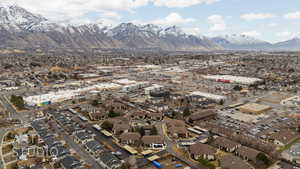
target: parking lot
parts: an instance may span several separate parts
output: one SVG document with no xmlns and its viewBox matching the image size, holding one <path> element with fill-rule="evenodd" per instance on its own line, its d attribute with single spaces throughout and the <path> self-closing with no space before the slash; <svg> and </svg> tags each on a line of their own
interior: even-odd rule
<svg viewBox="0 0 300 169">
<path fill-rule="evenodd" d="M 296 119 L 292 119 L 285 116 L 280 116 L 275 113 L 257 115 L 257 116 L 242 113 L 238 111 L 231 109 L 232 110 L 227 110 L 219 112 L 219 114 L 217 122 L 223 126 L 227 128 L 233 128 L 238 131 L 240 131 L 248 135 L 255 137 L 260 137 L 261 139 L 265 139 L 266 135 L 270 135 L 276 132 L 281 131 L 279 130 L 286 126 L 295 124 Z M 247 119 L 248 120 L 243 120 L 243 119 Z"/>
</svg>

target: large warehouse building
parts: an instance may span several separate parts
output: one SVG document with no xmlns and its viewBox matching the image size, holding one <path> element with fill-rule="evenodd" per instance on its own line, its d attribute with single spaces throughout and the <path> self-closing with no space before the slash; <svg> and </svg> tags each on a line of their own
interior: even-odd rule
<svg viewBox="0 0 300 169">
<path fill-rule="evenodd" d="M 261 114 L 266 112 L 272 109 L 273 108 L 267 105 L 258 104 L 254 103 L 250 103 L 239 107 L 238 109 L 242 112 L 244 113 L 255 114 Z"/>
<path fill-rule="evenodd" d="M 214 80 L 219 82 L 228 83 L 235 83 L 247 85 L 255 84 L 263 82 L 263 80 L 258 78 L 243 77 L 239 76 L 225 75 L 209 75 L 207 76 L 203 76 L 204 79 Z"/>
<path fill-rule="evenodd" d="M 199 96 L 203 97 L 207 99 L 212 100 L 218 103 L 222 103 L 222 102 L 224 103 L 226 101 L 227 97 L 225 96 L 217 95 L 209 93 L 197 91 L 192 92 L 190 95 Z"/>
<path fill-rule="evenodd" d="M 32 96 L 31 96 L 24 98 L 25 103 L 30 106 L 41 106 L 48 105 L 53 103 L 62 102 L 68 100 L 74 99 L 75 97 L 79 96 L 83 93 L 95 90 L 101 91 L 108 90 L 116 90 L 121 88 L 121 86 L 117 84 L 111 83 L 100 83 L 95 85 L 83 88 L 81 88 L 73 90 L 63 90 L 55 92 L 50 92 L 50 93 Z"/>
</svg>

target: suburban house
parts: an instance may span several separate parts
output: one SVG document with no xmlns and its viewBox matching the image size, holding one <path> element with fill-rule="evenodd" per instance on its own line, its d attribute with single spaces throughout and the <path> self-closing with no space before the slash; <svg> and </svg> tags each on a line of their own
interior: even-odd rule
<svg viewBox="0 0 300 169">
<path fill-rule="evenodd" d="M 121 167 L 122 163 L 119 159 L 112 154 L 110 153 L 112 152 L 104 152 L 100 154 L 97 160 L 97 161 L 103 168 L 108 169 L 116 169 L 120 167 Z"/>
<path fill-rule="evenodd" d="M 147 149 L 153 149 L 158 150 L 165 149 L 166 147 L 166 145 L 162 137 L 158 135 L 154 135 L 156 136 L 143 136 L 141 140 L 142 140 L 142 142 L 143 146 Z"/>
<path fill-rule="evenodd" d="M 275 133 L 269 137 L 270 140 L 274 142 L 275 145 L 284 146 L 291 142 L 300 137 L 300 134 L 298 132 L 290 130 L 285 129 Z"/>
<path fill-rule="evenodd" d="M 63 169 L 78 169 L 76 168 L 80 169 L 83 168 L 80 160 L 79 160 L 73 156 L 67 156 L 61 160 L 61 165 Z"/>
<path fill-rule="evenodd" d="M 98 142 L 96 140 L 92 140 L 87 142 L 86 142 L 84 146 L 87 152 L 88 152 L 94 156 L 99 155 L 104 149 L 103 150 L 103 145 L 102 145 Z"/>
<path fill-rule="evenodd" d="M 119 116 L 120 117 L 116 117 L 107 119 L 107 121 L 113 124 L 113 125 L 120 124 L 129 124 L 130 122 L 129 118 L 130 120 L 130 118 Z"/>
<path fill-rule="evenodd" d="M 127 132 L 129 133 L 124 133 L 120 135 L 120 141 L 122 144 L 133 145 L 138 145 L 140 141 L 141 137 L 142 136 L 138 133 L 132 132 Z"/>
<path fill-rule="evenodd" d="M 188 122 L 190 123 L 194 123 L 198 121 L 205 121 L 210 120 L 215 118 L 217 114 L 216 115 L 216 110 L 214 109 L 211 109 L 207 110 L 199 112 L 194 113 L 188 117 Z"/>
<path fill-rule="evenodd" d="M 119 135 L 123 133 L 127 133 L 129 131 L 130 127 L 130 125 L 128 124 L 121 124 L 123 123 L 119 124 L 118 122 L 118 124 L 114 124 L 113 127 L 113 132 L 115 135 Z"/>
<path fill-rule="evenodd" d="M 107 116 L 107 114 L 103 112 L 90 112 L 89 115 L 89 117 L 91 121 L 95 121 L 104 120 Z"/>
<path fill-rule="evenodd" d="M 137 112 L 133 112 L 130 117 L 134 120 L 143 120 L 147 118 L 147 115 L 148 113 L 144 111 L 135 111 Z"/>
<path fill-rule="evenodd" d="M 197 144 L 194 144 L 189 147 L 189 151 L 192 158 L 196 160 L 202 159 L 209 160 L 215 160 L 215 156 L 217 152 L 217 151 L 218 150 L 213 147 L 209 145 L 200 143 L 195 143 Z"/>
<path fill-rule="evenodd" d="M 164 102 L 164 99 L 162 98 L 154 97 L 156 98 L 151 98 L 147 99 L 147 103 L 148 102 L 152 104 L 158 104 Z"/>
<path fill-rule="evenodd" d="M 79 107 L 81 112 L 84 113 L 94 113 L 102 111 L 100 109 L 93 106 L 89 104 L 81 104 L 83 105 L 79 105 L 81 106 Z"/>
<path fill-rule="evenodd" d="M 80 144 L 84 144 L 89 141 L 94 140 L 94 136 L 90 134 L 89 134 L 86 132 L 78 132 L 80 133 L 76 133 L 74 136 L 74 140 L 75 142 Z"/>
<path fill-rule="evenodd" d="M 185 126 L 185 122 L 181 120 L 173 119 L 166 119 L 166 120 L 167 127 L 174 126 Z"/>
<path fill-rule="evenodd" d="M 62 145 L 62 143 L 54 137 L 52 136 L 53 137 L 48 137 L 44 139 L 44 143 L 46 144 L 47 149 L 49 149 L 55 146 Z"/>
<path fill-rule="evenodd" d="M 176 138 L 187 138 L 189 136 L 188 131 L 185 125 L 184 121 L 173 119 L 169 119 L 165 122 L 168 124 L 166 124 L 168 129 L 168 133 L 169 133 L 171 137 Z"/>
<path fill-rule="evenodd" d="M 155 110 L 161 112 L 167 111 L 169 108 L 169 106 L 165 104 L 155 104 L 151 107 Z"/>
<path fill-rule="evenodd" d="M 211 144 L 216 147 L 227 152 L 234 152 L 237 148 L 241 146 L 239 143 L 232 141 L 223 137 L 217 137 Z"/>
<path fill-rule="evenodd" d="M 225 169 L 227 168 L 230 169 L 254 169 L 254 167 L 250 165 L 250 164 L 236 156 L 232 155 L 225 155 L 221 157 L 220 156 L 219 162 L 220 166 Z"/>
<path fill-rule="evenodd" d="M 149 120 L 158 121 L 162 121 L 164 117 L 164 114 L 162 113 L 159 112 L 155 113 L 149 113 L 147 116 L 151 119 Z"/>
<path fill-rule="evenodd" d="M 73 135 L 77 133 L 84 132 L 86 132 L 84 131 L 86 130 L 81 127 L 77 125 L 68 125 L 67 124 L 66 129 L 68 133 L 68 134 L 72 134 Z"/>
<path fill-rule="evenodd" d="M 52 158 L 57 159 L 61 159 L 70 154 L 69 150 L 64 147 L 63 145 L 59 145 L 57 146 L 51 147 L 49 150 L 49 152 Z"/>
<path fill-rule="evenodd" d="M 235 154 L 240 157 L 244 160 L 249 161 L 251 161 L 255 163 L 257 162 L 256 159 L 257 155 L 261 152 L 259 151 L 245 146 L 241 146 L 236 150 Z"/>
<path fill-rule="evenodd" d="M 171 126 L 168 130 L 169 133 L 171 137 L 176 138 L 187 138 L 189 136 L 187 128 L 184 126 L 177 126 L 179 127 L 175 126 Z"/>
<path fill-rule="evenodd" d="M 106 100 L 104 104 L 105 104 L 108 109 L 113 108 L 115 112 L 123 112 L 127 110 L 128 110 L 128 106 L 120 102 L 113 100 Z"/>
</svg>

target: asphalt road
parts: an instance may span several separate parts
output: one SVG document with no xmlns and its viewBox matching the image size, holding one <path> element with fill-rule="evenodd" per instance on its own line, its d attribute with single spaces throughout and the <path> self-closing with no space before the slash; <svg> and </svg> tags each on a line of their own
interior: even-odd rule
<svg viewBox="0 0 300 169">
<path fill-rule="evenodd" d="M 3 163 L 2 148 L 3 138 L 6 133 L 9 129 L 7 128 L 5 129 L 1 129 L 0 132 L 0 149 L 1 147 L 0 154 L 1 157 L 0 162 L 0 168 L 3 169 L 4 169 Z"/>
<path fill-rule="evenodd" d="M 92 166 L 92 168 L 103 169 L 90 154 L 83 149 L 79 144 L 75 143 L 71 137 L 72 136 L 70 136 L 66 134 L 57 127 L 58 124 L 55 122 L 51 122 L 54 123 L 52 126 L 56 133 L 59 133 L 61 137 L 65 140 L 70 147 L 75 150 L 78 155 L 88 164 Z"/>
<path fill-rule="evenodd" d="M 95 133 L 95 140 L 101 143 L 106 143 L 104 144 L 108 145 L 116 151 L 118 151 L 122 153 L 123 154 L 117 157 L 123 160 L 126 160 L 131 154 L 126 151 L 120 147 L 115 143 L 114 144 L 113 138 L 109 137 L 106 136 L 93 128 L 92 124 L 86 123 L 84 123 L 77 117 L 72 118 L 77 122 L 85 126 L 85 128 L 93 132 L 94 135 Z"/>
<path fill-rule="evenodd" d="M 168 137 L 166 132 L 165 131 L 163 126 L 166 124 L 164 122 L 160 122 L 155 126 L 157 126 L 158 132 L 164 139 L 167 145 L 167 149 L 166 150 L 172 155 L 178 159 L 184 162 L 189 166 L 195 169 L 202 169 L 206 167 L 200 167 L 200 163 L 191 161 L 191 160 L 175 151 L 174 150 L 173 148 L 177 146 L 177 143 L 172 140 Z"/>
<path fill-rule="evenodd" d="M 10 103 L 4 95 L 0 94 L 0 101 L 5 109 L 10 112 L 11 118 L 14 119 L 19 119 L 21 122 L 21 124 L 25 124 L 31 122 L 30 116 L 31 118 L 33 114 L 33 112 L 31 111 L 27 111 L 17 112 L 15 109 Z"/>
<path fill-rule="evenodd" d="M 0 96 L 0 103 L 8 112 L 9 110 L 12 119 L 19 119 L 21 121 L 21 125 L 29 121 L 31 119 L 28 119 L 25 115 L 25 113 L 18 113 L 12 106 L 5 97 L 5 95 L 1 93 Z M 0 156 L 2 157 L 2 148 L 1 149 L 2 145 L 3 138 L 6 132 L 13 129 L 17 128 L 19 126 L 14 125 L 6 128 L 1 128 L 0 131 L 0 148 L 1 148 L 0 152 Z M 3 163 L 3 162 L 2 158 L 1 158 L 0 163 L 0 167 L 1 169 L 4 168 Z M 30 117 L 29 115 L 28 117 Z"/>
</svg>

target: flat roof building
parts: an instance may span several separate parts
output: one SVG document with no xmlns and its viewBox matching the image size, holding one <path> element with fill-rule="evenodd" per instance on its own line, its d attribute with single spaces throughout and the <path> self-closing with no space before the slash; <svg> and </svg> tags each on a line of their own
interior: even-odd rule
<svg viewBox="0 0 300 169">
<path fill-rule="evenodd" d="M 206 76 L 201 76 L 206 79 L 213 80 L 221 82 L 230 83 L 237 83 L 247 85 L 255 84 L 263 81 L 263 80 L 258 78 L 244 77 L 240 76 L 224 75 L 210 75 Z"/>
<path fill-rule="evenodd" d="M 192 92 L 190 95 L 195 96 L 200 96 L 208 99 L 211 100 L 215 101 L 219 103 L 221 102 L 225 102 L 227 98 L 226 96 L 217 95 L 209 93 L 197 91 Z"/>
<path fill-rule="evenodd" d="M 295 107 L 300 107 L 300 96 L 295 96 L 291 97 L 281 101 L 281 104 L 286 106 Z"/>
<path fill-rule="evenodd" d="M 264 113 L 272 109 L 272 107 L 267 105 L 265 105 L 254 103 L 250 103 L 239 107 L 237 108 L 242 112 L 252 114 L 259 114 Z"/>
</svg>

